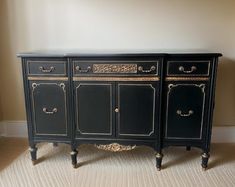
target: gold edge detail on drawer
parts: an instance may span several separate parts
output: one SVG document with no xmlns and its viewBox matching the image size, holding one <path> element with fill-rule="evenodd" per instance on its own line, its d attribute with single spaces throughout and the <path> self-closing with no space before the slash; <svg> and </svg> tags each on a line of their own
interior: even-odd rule
<svg viewBox="0 0 235 187">
<path fill-rule="evenodd" d="M 209 77 L 167 77 L 166 76 L 165 81 L 208 81 L 209 79 Z"/>
<path fill-rule="evenodd" d="M 161 79 L 158 77 L 73 77 L 73 81 L 158 81 Z"/>
<path fill-rule="evenodd" d="M 68 81 L 68 77 L 28 77 L 28 80 L 56 80 L 54 81 L 58 80 L 59 82 L 59 80 L 64 81 Z"/>
<path fill-rule="evenodd" d="M 137 64 L 93 64 L 93 73 L 137 73 Z"/>
</svg>

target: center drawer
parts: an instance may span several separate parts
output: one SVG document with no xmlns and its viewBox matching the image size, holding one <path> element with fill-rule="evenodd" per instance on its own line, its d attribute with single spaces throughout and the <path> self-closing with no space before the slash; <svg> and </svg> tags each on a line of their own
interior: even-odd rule
<svg viewBox="0 0 235 187">
<path fill-rule="evenodd" d="M 106 61 L 102 61 L 82 60 L 74 60 L 73 63 L 73 75 L 76 76 L 92 75 L 95 76 L 99 75 L 108 76 L 108 75 L 112 76 L 117 75 L 133 75 L 131 76 L 140 75 L 158 75 L 159 73 L 159 61 L 157 60 L 136 61 L 132 60 L 124 60 L 120 61 L 116 60 Z"/>
</svg>

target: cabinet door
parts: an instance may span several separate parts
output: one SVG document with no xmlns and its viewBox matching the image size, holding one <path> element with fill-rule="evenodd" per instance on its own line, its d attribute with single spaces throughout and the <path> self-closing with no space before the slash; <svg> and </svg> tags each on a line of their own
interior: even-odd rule
<svg viewBox="0 0 235 187">
<path fill-rule="evenodd" d="M 76 121 L 76 130 L 77 136 L 90 137 L 95 136 L 93 137 L 100 136 L 112 136 L 114 128 L 113 127 L 114 123 L 113 116 L 113 103 L 114 95 L 113 83 L 97 82 L 75 82 L 74 87 L 75 85 L 75 99 Z"/>
<path fill-rule="evenodd" d="M 133 137 L 151 137 L 155 136 L 155 130 L 157 119 L 156 111 L 157 93 L 157 83 L 145 83 L 147 82 L 139 83 L 117 83 L 117 94 L 118 108 L 114 110 L 117 112 L 117 132 L 118 136 Z"/>
<path fill-rule="evenodd" d="M 33 122 L 33 128 L 35 136 L 68 136 L 68 132 L 67 103 L 67 82 L 56 82 L 34 81 L 30 81 L 31 89 L 32 108 Z"/>
<path fill-rule="evenodd" d="M 202 132 L 204 121 L 204 117 L 206 101 L 206 92 L 207 88 L 206 83 L 168 83 L 167 86 L 166 112 L 165 131 L 165 139 L 193 139 L 202 140 Z"/>
</svg>

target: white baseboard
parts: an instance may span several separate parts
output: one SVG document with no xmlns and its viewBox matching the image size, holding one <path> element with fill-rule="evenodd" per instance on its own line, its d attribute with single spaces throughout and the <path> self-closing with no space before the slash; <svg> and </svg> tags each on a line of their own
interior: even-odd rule
<svg viewBox="0 0 235 187">
<path fill-rule="evenodd" d="M 215 143 L 235 143 L 235 126 L 214 126 L 212 129 L 212 142 Z"/>
<path fill-rule="evenodd" d="M 0 136 L 9 137 L 27 137 L 28 133 L 27 132 L 27 128 L 26 121 L 3 121 L 1 122 L 0 123 Z M 215 143 L 235 143 L 235 126 L 214 126 L 212 130 L 212 142 Z"/>
<path fill-rule="evenodd" d="M 0 136 L 7 137 L 27 137 L 28 135 L 27 130 L 27 126 L 26 121 L 3 121 L 1 122 L 0 123 Z"/>
</svg>

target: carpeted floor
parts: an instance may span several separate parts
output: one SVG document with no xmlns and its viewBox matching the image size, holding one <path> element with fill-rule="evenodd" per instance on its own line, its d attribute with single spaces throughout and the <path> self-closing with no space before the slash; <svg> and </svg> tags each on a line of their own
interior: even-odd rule
<svg viewBox="0 0 235 187">
<path fill-rule="evenodd" d="M 212 144 L 211 157 L 209 163 L 209 167 L 207 171 L 202 171 L 200 166 L 201 158 L 200 159 L 201 151 L 195 148 L 188 152 L 183 148 L 168 148 L 164 150 L 163 168 L 160 172 L 155 169 L 155 159 L 154 152 L 151 148 L 145 147 L 139 147 L 134 150 L 126 152 L 115 153 L 99 150 L 91 145 L 83 145 L 79 147 L 79 151 L 78 158 L 80 163 L 80 167 L 76 169 L 72 168 L 70 157 L 70 146 L 61 144 L 57 147 L 53 147 L 52 144 L 40 144 L 38 152 L 39 163 L 34 166 L 31 163 L 29 153 L 25 149 L 25 142 L 23 142 L 22 149 L 22 154 L 18 151 L 15 159 L 9 158 L 11 162 L 7 164 L 3 164 L 7 159 L 2 157 L 2 152 L 0 149 L 0 166 L 4 165 L 4 167 L 0 167 L 0 187 L 32 187 L 36 186 L 41 187 L 63 187 L 74 186 L 83 187 L 151 187 L 162 186 L 166 187 L 170 186 L 175 187 L 195 187 L 199 186 L 212 187 L 231 187 L 235 186 L 235 144 Z M 3 147 L 3 143 L 0 143 L 0 148 Z"/>
</svg>

